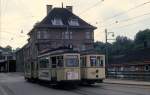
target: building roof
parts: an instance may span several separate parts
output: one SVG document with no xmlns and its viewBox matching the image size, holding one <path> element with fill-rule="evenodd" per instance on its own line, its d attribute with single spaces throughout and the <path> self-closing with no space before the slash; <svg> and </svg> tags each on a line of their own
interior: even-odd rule
<svg viewBox="0 0 150 95">
<path fill-rule="evenodd" d="M 128 52 L 128 53 L 118 56 L 114 56 L 110 61 L 111 64 L 121 64 L 133 62 L 143 62 L 150 61 L 150 48 L 144 48 L 146 49 L 142 49 Z"/>
<path fill-rule="evenodd" d="M 83 28 L 96 29 L 96 27 L 89 24 L 83 20 L 79 17 L 72 13 L 72 12 L 65 8 L 53 8 L 45 18 L 39 23 L 34 27 L 41 28 L 67 28 L 65 27 L 74 28 Z M 69 25 L 68 21 L 71 19 L 77 19 L 79 24 L 79 26 L 69 26 Z M 62 20 L 63 24 L 64 25 L 53 25 L 51 21 L 55 19 L 58 18 Z"/>
</svg>

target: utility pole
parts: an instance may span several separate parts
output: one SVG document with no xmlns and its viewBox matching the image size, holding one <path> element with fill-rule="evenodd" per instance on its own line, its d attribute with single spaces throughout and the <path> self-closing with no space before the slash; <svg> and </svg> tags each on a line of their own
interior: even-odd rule
<svg viewBox="0 0 150 95">
<path fill-rule="evenodd" d="M 109 39 L 108 36 L 110 34 L 112 34 L 112 37 L 114 37 L 114 32 L 108 32 L 107 28 L 106 30 L 105 28 L 105 40 L 106 44 L 105 49 L 105 62 L 107 67 L 109 65 L 109 60 L 108 62 L 109 57 L 108 50 L 108 40 L 116 40 L 114 39 Z M 106 69 L 106 76 L 107 74 L 107 68 Z"/>
</svg>

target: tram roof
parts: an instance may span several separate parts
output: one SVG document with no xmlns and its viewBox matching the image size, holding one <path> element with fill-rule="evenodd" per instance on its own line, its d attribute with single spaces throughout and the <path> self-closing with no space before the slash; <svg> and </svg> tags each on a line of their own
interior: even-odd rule
<svg viewBox="0 0 150 95">
<path fill-rule="evenodd" d="M 41 52 L 39 56 L 48 55 L 57 55 L 67 53 L 80 53 L 77 51 L 72 50 L 74 49 L 68 48 L 64 48 L 60 47 L 62 48 L 53 49 L 45 50 Z"/>
<path fill-rule="evenodd" d="M 95 50 L 91 49 L 93 50 L 89 50 L 81 51 L 80 54 L 83 55 L 105 55 L 105 54 L 99 51 Z"/>
</svg>

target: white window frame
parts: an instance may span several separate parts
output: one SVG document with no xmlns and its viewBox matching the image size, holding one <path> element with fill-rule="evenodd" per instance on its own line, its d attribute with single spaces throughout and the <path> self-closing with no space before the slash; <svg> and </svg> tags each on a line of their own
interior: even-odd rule
<svg viewBox="0 0 150 95">
<path fill-rule="evenodd" d="M 90 39 L 91 37 L 90 32 L 85 32 L 86 39 Z"/>
<path fill-rule="evenodd" d="M 42 31 L 43 33 L 43 39 L 48 39 L 49 38 L 48 31 Z"/>
<path fill-rule="evenodd" d="M 53 25 L 63 25 L 63 24 L 62 20 L 58 18 L 55 18 L 51 21 Z"/>
<path fill-rule="evenodd" d="M 69 33 L 70 39 L 74 38 L 73 37 L 72 33 L 73 34 L 74 33 L 70 32 Z"/>
<path fill-rule="evenodd" d="M 64 33 L 64 37 L 65 39 L 69 39 L 69 32 L 67 31 L 65 32 Z"/>
<path fill-rule="evenodd" d="M 69 25 L 72 26 L 79 26 L 79 22 L 78 19 L 70 19 L 72 20 L 68 21 Z"/>
<path fill-rule="evenodd" d="M 41 39 L 41 31 L 37 31 L 37 38 L 40 39 Z"/>
</svg>

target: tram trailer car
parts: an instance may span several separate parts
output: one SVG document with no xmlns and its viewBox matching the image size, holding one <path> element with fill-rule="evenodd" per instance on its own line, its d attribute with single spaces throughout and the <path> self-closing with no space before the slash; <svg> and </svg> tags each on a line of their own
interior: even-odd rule
<svg viewBox="0 0 150 95">
<path fill-rule="evenodd" d="M 91 84 L 98 83 L 102 83 L 105 78 L 105 55 L 101 54 L 88 53 L 84 53 L 80 55 L 81 57 L 80 61 L 81 63 L 81 77 L 82 83 Z"/>
<path fill-rule="evenodd" d="M 52 84 L 76 84 L 80 83 L 81 78 L 80 75 L 80 54 L 76 52 L 70 51 L 66 51 L 56 50 L 58 51 L 53 51 L 45 53 L 42 54 L 38 56 L 38 63 L 35 64 L 31 63 L 31 64 L 29 63 L 25 64 L 25 79 L 28 80 L 38 80 L 46 81 Z"/>
</svg>

